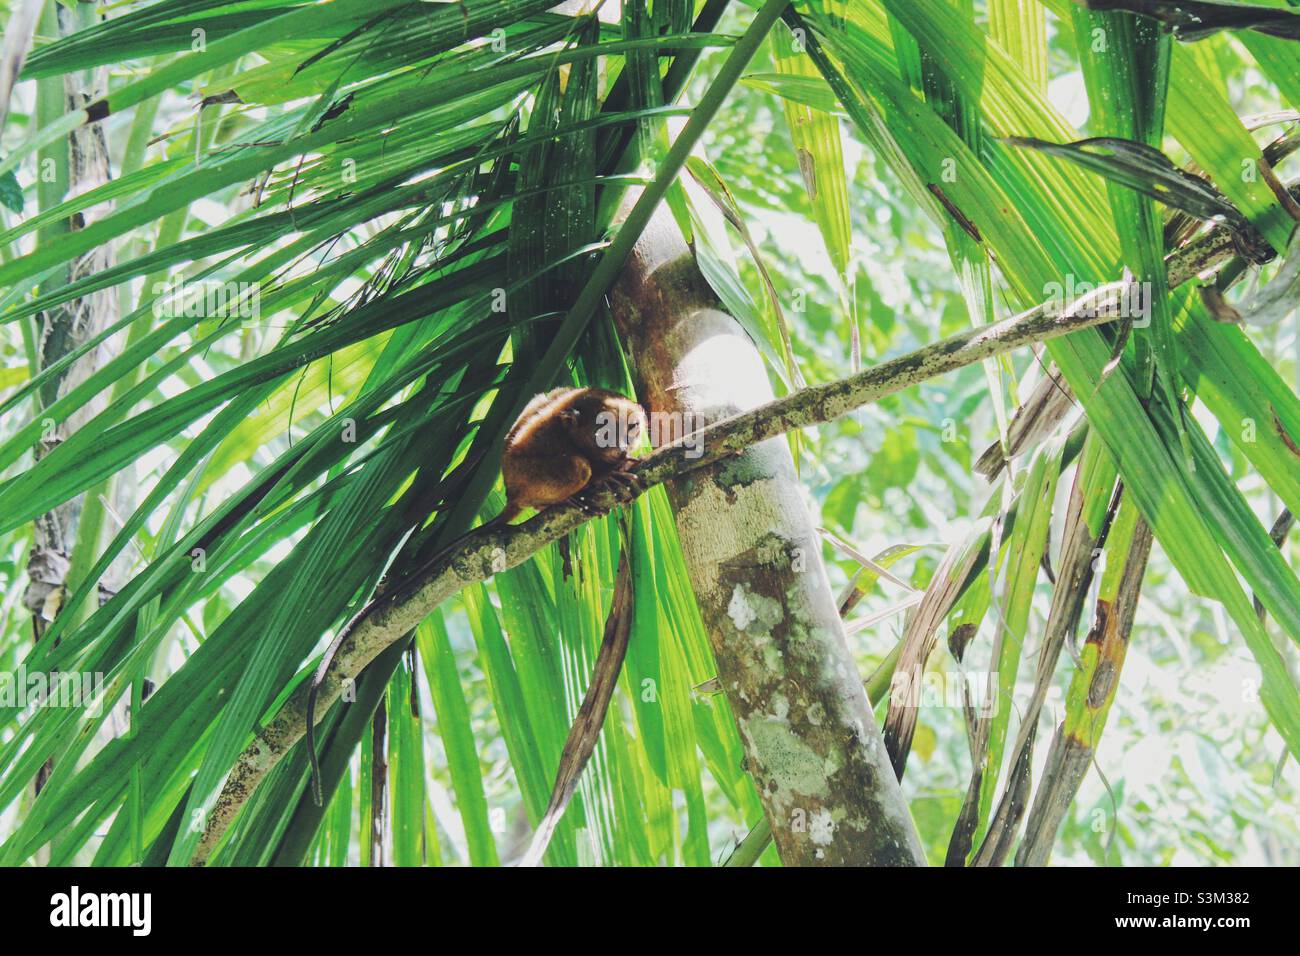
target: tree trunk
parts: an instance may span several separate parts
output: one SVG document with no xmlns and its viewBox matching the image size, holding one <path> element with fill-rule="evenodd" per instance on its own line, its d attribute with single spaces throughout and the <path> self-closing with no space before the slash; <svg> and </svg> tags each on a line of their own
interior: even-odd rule
<svg viewBox="0 0 1300 956">
<path fill-rule="evenodd" d="M 23 596 L 24 606 L 33 613 L 33 639 L 39 641 L 61 609 L 69 591 L 81 582 L 67 581 L 77 536 L 88 533 L 81 520 L 86 497 L 79 495 L 35 519 L 32 544 L 28 560 L 28 583 Z M 37 371 L 55 364 L 119 318 L 117 291 L 108 288 L 79 297 L 45 311 L 40 317 Z M 103 123 L 78 128 L 53 148 L 66 149 L 66 164 L 54 162 L 56 181 L 47 184 L 43 205 L 67 200 L 108 182 L 111 177 L 108 147 Z M 113 343 L 111 338 L 86 354 L 44 384 L 39 397 L 43 409 L 81 384 L 113 356 Z M 101 395 L 61 421 L 45 417 L 34 457 L 41 458 L 106 406 L 108 400 Z M 107 68 L 98 68 L 90 71 L 66 73 L 61 80 L 64 110 L 79 110 L 107 90 Z M 105 245 L 77 257 L 54 283 L 55 287 L 75 282 L 113 267 L 112 247 Z M 56 24 L 59 36 L 69 36 L 78 29 L 77 16 L 93 18 L 93 13 L 54 7 L 46 11 L 48 26 Z M 81 230 L 111 210 L 100 204 L 51 227 L 54 233 Z M 38 793 L 52 768 L 48 762 L 38 774 L 34 786 Z M 115 571 L 125 563 L 119 560 L 102 585 L 116 591 Z M 38 233 L 38 242 L 52 238 L 49 230 Z M 91 610 L 98 606 L 97 594 L 90 599 Z M 94 541 L 91 556 L 97 556 L 100 550 Z M 97 520 L 92 534 L 101 536 Z"/>
<path fill-rule="evenodd" d="M 802 501 L 786 440 L 777 438 L 667 484 L 682 548 L 725 691 L 738 724 L 747 760 L 785 865 L 924 865 L 924 856 L 849 649 L 821 558 L 819 541 Z M 666 208 L 660 207 L 610 294 L 614 316 L 635 363 L 639 396 L 652 416 L 652 440 L 659 446 L 705 425 L 770 401 L 774 397 L 759 352 L 738 323 L 723 311 Z"/>
<path fill-rule="evenodd" d="M 61 591 L 78 530 L 84 500 L 79 495 L 36 519 L 29 565 L 29 584 L 23 600 L 33 613 L 36 637 L 41 635 L 61 604 Z M 110 289 L 94 292 L 45 311 L 40 318 L 39 369 L 46 368 L 86 342 L 118 318 L 117 293 Z M 51 201 L 67 200 L 110 181 L 108 148 L 102 123 L 74 129 L 65 142 L 67 153 L 66 180 L 55 184 Z M 64 372 L 48 381 L 40 391 L 40 403 L 45 408 L 83 382 L 112 357 L 111 339 L 70 365 Z M 47 419 L 34 454 L 39 459 L 106 407 L 106 399 L 101 395 L 61 422 Z M 61 79 L 67 110 L 80 109 L 107 89 L 107 70 L 101 67 L 86 74 L 71 71 Z M 114 264 L 111 246 L 101 246 L 74 259 L 56 286 L 74 282 L 108 269 Z M 79 231 L 111 210 L 98 205 L 57 226 L 57 230 Z M 60 7 L 53 10 L 61 37 L 77 32 L 73 12 Z"/>
</svg>

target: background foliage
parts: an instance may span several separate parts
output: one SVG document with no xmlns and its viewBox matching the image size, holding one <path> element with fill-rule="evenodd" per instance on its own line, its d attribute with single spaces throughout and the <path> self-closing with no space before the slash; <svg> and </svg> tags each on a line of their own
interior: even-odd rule
<svg viewBox="0 0 1300 956">
<path fill-rule="evenodd" d="M 116 6 L 57 43 L 47 15 L 0 141 L 0 167 L 14 170 L 0 243 L 0 467 L 0 665 L 102 671 L 117 703 L 104 714 L 0 707 L 0 860 L 111 863 L 185 861 L 203 805 L 257 724 L 313 669 L 332 631 L 364 598 L 387 564 L 414 561 L 501 504 L 490 453 L 531 376 L 626 387 L 627 374 L 605 315 L 567 344 L 561 323 L 601 252 L 620 184 L 651 181 L 686 107 L 726 94 L 669 199 L 721 298 L 761 343 L 779 390 L 824 380 L 1040 300 L 1046 278 L 1113 279 L 1145 253 L 1120 241 L 1127 219 L 1097 174 L 1002 143 L 1005 136 L 1122 135 L 1123 89 L 1099 90 L 1079 44 L 1095 14 L 1037 0 L 795 5 L 847 87 L 830 86 L 793 20 L 776 26 L 733 89 L 715 81 L 754 10 L 744 4 L 630 3 L 609 23 L 525 0 L 428 3 L 172 2 Z M 972 469 L 1048 362 L 1059 361 L 1130 485 L 1162 507 L 1123 677 L 1095 761 L 1056 841 L 1056 863 L 1298 863 L 1297 771 L 1277 728 L 1295 715 L 1296 536 L 1277 553 L 1263 535 L 1284 504 L 1295 510 L 1297 468 L 1275 429 L 1243 445 L 1240 422 L 1265 406 L 1295 424 L 1300 357 L 1295 316 L 1240 331 L 1212 326 L 1201 352 L 1184 332 L 1210 320 L 1176 289 L 1166 303 L 1170 347 L 1139 331 L 1106 388 L 1083 388 L 1110 359 L 1107 340 L 972 369 L 923 385 L 792 441 L 809 502 L 828 532 L 870 556 L 904 544 L 890 570 L 913 590 L 928 587 L 945 552 L 1024 482 L 1030 458 L 993 486 Z M 448 604 L 358 683 L 359 706 L 331 712 L 321 736 L 332 797 L 322 812 L 311 803 L 301 748 L 257 791 L 218 862 L 495 864 L 516 858 L 542 810 L 599 641 L 619 553 L 616 517 Z M 711 865 L 723 861 L 761 814 L 724 698 L 706 688 L 713 666 L 661 491 L 637 502 L 631 540 L 637 600 L 629 659 L 601 745 L 547 856 L 551 863 Z M 1290 234 L 1284 211 L 1259 180 L 1241 181 L 1239 158 L 1289 127 L 1245 128 L 1237 119 L 1298 106 L 1294 43 L 1242 30 L 1172 47 L 1164 150 L 1177 165 L 1197 164 L 1279 252 Z M 84 201 L 41 193 L 38 162 L 77 121 L 37 122 L 41 94 L 58 98 L 63 75 L 107 64 L 114 184 Z M 99 285 L 116 289 L 121 357 L 53 409 L 37 395 L 39 314 Z M 943 862 L 972 768 L 961 709 L 922 708 L 903 785 L 931 863 Z M 33 517 L 84 492 L 83 530 L 51 638 L 36 648 L 23 596 Z M 176 276 L 253 282 L 261 298 L 256 322 L 154 316 L 155 283 Z M 903 636 L 905 589 L 869 574 L 850 640 L 868 676 Z M 1016 729 L 1054 588 L 1035 576 L 995 579 L 996 596 L 1028 613 L 1009 725 Z M 941 641 L 926 666 L 941 679 L 988 669 L 999 620 L 992 611 L 960 665 Z M 1185 445 L 1161 392 L 1203 380 L 1183 425 L 1226 470 L 1185 468 Z M 31 455 L 47 416 L 61 422 L 102 388 L 105 405 L 37 463 Z M 961 171 L 949 197 L 984 230 L 975 244 L 923 187 L 955 156 Z M 70 285 L 67 262 L 103 242 L 115 244 L 119 271 Z M 1036 754 L 1040 768 L 1076 664 L 1068 651 L 1059 659 Z M 1249 269 L 1228 298 L 1242 307 L 1284 267 L 1283 258 Z M 1059 545 L 1073 471 L 1066 471 L 1041 512 Z M 1254 646 L 1238 613 L 1254 590 L 1273 597 Z M 1272 711 L 1259 701 L 1261 646 L 1283 666 Z M 95 582 L 116 555 L 130 567 L 93 616 Z M 843 589 L 862 566 L 827 541 L 834 586 Z M 1154 411 L 1133 419 L 1146 368 L 1156 367 Z M 49 235 L 74 208 L 91 211 L 89 229 Z M 736 228 L 717 221 L 715 199 L 744 224 L 768 277 Z M 54 770 L 37 798 L 30 781 L 48 759 Z M 702 38 L 664 42 L 703 17 Z M 508 289 L 509 311 L 492 311 L 495 289 Z"/>
</svg>

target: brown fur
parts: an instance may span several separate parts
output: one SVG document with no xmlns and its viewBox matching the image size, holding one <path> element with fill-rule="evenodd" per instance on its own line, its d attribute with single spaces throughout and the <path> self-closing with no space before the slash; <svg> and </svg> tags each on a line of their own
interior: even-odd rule
<svg viewBox="0 0 1300 956">
<path fill-rule="evenodd" d="M 570 500 L 598 481 L 635 487 L 637 481 L 625 471 L 634 461 L 629 452 L 646 428 L 646 417 L 640 405 L 620 394 L 597 388 L 558 388 L 530 399 L 508 434 L 501 464 L 507 499 L 504 510 L 484 526 L 497 526 L 509 522 L 527 507 L 541 509 Z M 315 704 L 320 688 L 338 650 L 354 623 L 349 621 L 327 649 L 310 684 L 306 708 L 306 742 L 310 763 L 313 798 L 319 807 L 323 804 L 319 762 L 314 738 Z M 448 544 L 425 565 L 435 563 L 474 532 L 468 532 Z M 591 507 L 579 499 L 576 503 Z"/>
<path fill-rule="evenodd" d="M 617 393 L 595 388 L 559 388 L 535 397 L 527 404 L 508 434 L 501 464 L 507 499 L 506 511 L 511 519 L 527 507 L 540 509 L 569 500 L 593 484 L 627 468 L 633 460 L 628 451 L 647 427 L 644 412 L 638 404 Z"/>
</svg>

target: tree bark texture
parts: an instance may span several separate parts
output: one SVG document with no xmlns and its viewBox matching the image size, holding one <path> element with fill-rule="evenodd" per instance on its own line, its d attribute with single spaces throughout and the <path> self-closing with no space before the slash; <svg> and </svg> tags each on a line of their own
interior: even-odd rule
<svg viewBox="0 0 1300 956">
<path fill-rule="evenodd" d="M 23 603 L 33 613 L 35 635 L 38 639 L 59 609 L 84 500 L 79 495 L 36 519 L 29 560 L 29 580 Z M 79 347 L 118 318 L 116 291 L 109 289 L 91 293 L 46 311 L 40 316 L 39 365 L 43 370 Z M 97 124 L 76 129 L 67 138 L 68 158 L 64 198 L 72 198 L 108 182 L 111 178 L 108 148 L 104 130 Z M 82 383 L 112 357 L 112 339 L 72 363 L 63 373 L 50 379 L 39 393 L 44 408 Z M 106 399 L 101 395 L 61 422 L 47 421 L 35 451 L 37 460 L 105 408 Z M 79 110 L 107 86 L 107 69 L 90 71 L 95 85 L 83 89 L 83 73 L 69 73 L 63 78 L 67 110 Z M 111 246 L 101 246 L 72 260 L 65 278 L 69 284 L 108 269 L 115 263 Z M 75 215 L 67 223 L 68 230 L 79 231 L 111 210 L 101 205 Z M 59 33 L 66 36 L 76 31 L 71 11 L 57 7 Z"/>
<path fill-rule="evenodd" d="M 751 773 L 768 816 L 782 861 L 787 865 L 924 865 L 924 856 L 849 649 L 822 560 L 816 532 L 800 496 L 789 448 L 781 437 L 667 483 L 686 563 L 713 649 L 721 682 L 737 721 Z M 666 207 L 659 208 L 610 294 L 614 316 L 635 363 L 639 397 L 655 421 L 651 435 L 657 445 L 774 399 L 759 351 L 735 319 L 723 311 Z"/>
</svg>

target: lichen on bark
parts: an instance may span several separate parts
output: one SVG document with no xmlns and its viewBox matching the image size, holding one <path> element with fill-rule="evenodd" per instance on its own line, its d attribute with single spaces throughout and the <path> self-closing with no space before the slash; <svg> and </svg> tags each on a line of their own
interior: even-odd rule
<svg viewBox="0 0 1300 956">
<path fill-rule="evenodd" d="M 774 438 L 667 483 L 686 564 L 713 649 L 721 684 L 735 714 L 747 762 L 772 828 L 780 856 L 787 865 L 919 865 L 925 861 L 903 797 L 892 772 L 847 642 L 822 560 L 815 529 L 801 497 L 787 443 Z M 670 216 L 662 209 L 648 226 L 611 295 L 611 307 L 635 365 L 639 397 L 660 420 L 713 424 L 774 399 L 761 356 L 739 324 L 722 310 Z M 663 443 L 677 437 L 670 429 L 657 436 Z"/>
</svg>

